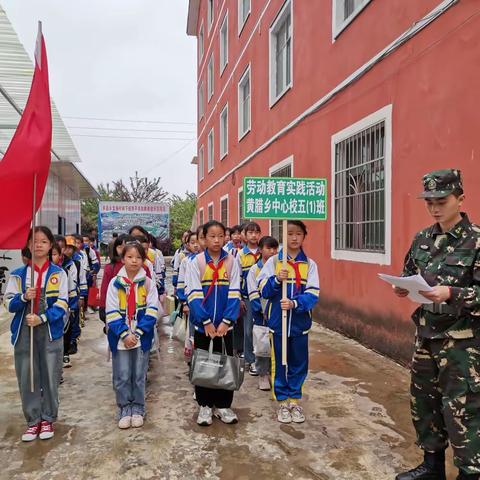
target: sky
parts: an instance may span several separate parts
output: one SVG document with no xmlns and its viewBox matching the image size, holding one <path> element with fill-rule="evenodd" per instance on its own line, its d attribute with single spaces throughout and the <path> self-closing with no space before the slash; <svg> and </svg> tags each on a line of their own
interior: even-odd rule
<svg viewBox="0 0 480 480">
<path fill-rule="evenodd" d="M 190 163 L 196 151 L 196 39 L 186 35 L 188 0 L 0 0 L 12 24 L 29 55 L 33 58 L 38 19 L 42 21 L 49 65 L 51 95 L 70 132 L 82 160 L 78 166 L 93 186 L 122 178 L 126 181 L 137 169 L 141 176 L 161 177 L 163 189 L 174 194 L 196 191 L 196 169 Z M 125 137 L 163 138 L 165 140 L 129 138 Z M 122 138 L 97 138 L 101 136 Z M 136 120 L 130 122 L 112 120 Z"/>
</svg>

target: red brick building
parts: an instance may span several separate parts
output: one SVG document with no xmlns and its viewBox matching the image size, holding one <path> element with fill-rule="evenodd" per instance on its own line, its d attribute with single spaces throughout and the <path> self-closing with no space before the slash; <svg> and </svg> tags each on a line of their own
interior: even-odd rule
<svg viewBox="0 0 480 480">
<path fill-rule="evenodd" d="M 305 251 L 319 263 L 322 301 L 317 313 L 317 320 L 397 358 L 407 360 L 413 327 L 408 319 L 414 304 L 394 298 L 387 285 L 377 279 L 377 272 L 398 273 L 414 233 L 431 222 L 417 194 L 421 189 L 420 177 L 431 169 L 457 167 L 463 171 L 467 196 L 466 207 L 472 219 L 479 221 L 480 96 L 480 7 L 477 0 L 245 0 L 190 0 L 186 33 L 198 37 L 198 222 L 214 217 L 231 226 L 242 221 L 242 185 L 244 176 L 287 176 L 328 178 L 329 191 L 328 222 L 308 222 L 309 234 Z M 279 236 L 278 222 L 260 222 L 264 232 Z"/>
</svg>

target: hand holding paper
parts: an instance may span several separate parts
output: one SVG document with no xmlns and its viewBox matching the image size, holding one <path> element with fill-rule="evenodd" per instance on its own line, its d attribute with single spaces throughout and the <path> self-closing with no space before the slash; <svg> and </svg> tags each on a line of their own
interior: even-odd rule
<svg viewBox="0 0 480 480">
<path fill-rule="evenodd" d="M 423 304 L 430 304 L 434 302 L 428 299 L 418 292 L 420 291 L 427 292 L 433 291 L 432 287 L 430 287 L 422 276 L 418 274 L 413 276 L 405 277 L 398 277 L 385 274 L 379 273 L 379 278 L 395 286 L 409 291 L 408 298 L 415 302 Z"/>
</svg>

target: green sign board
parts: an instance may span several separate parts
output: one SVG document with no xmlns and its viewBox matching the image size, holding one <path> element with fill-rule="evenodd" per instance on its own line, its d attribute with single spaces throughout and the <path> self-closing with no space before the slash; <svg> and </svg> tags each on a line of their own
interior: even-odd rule
<svg viewBox="0 0 480 480">
<path fill-rule="evenodd" d="M 244 206 L 244 218 L 276 219 L 327 220 L 327 180 L 314 178 L 268 177 L 245 177 L 243 190 Z"/>
</svg>

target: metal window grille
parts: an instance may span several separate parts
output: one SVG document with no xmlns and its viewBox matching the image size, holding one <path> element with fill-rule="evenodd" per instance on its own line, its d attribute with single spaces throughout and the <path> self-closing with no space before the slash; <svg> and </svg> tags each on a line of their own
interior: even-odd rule
<svg viewBox="0 0 480 480">
<path fill-rule="evenodd" d="M 243 134 L 250 128 L 250 74 L 248 73 L 241 82 L 240 87 L 241 105 L 240 114 L 240 133 Z"/>
<path fill-rule="evenodd" d="M 275 34 L 275 60 L 276 64 L 275 67 L 276 76 L 275 83 L 275 94 L 276 96 L 280 95 L 291 82 L 291 15 L 288 14 L 283 21 Z"/>
<path fill-rule="evenodd" d="M 211 130 L 208 136 L 208 165 L 208 171 L 212 170 L 214 166 L 214 137 L 213 130 Z"/>
<path fill-rule="evenodd" d="M 228 198 L 223 198 L 220 203 L 221 217 L 221 222 L 224 226 L 228 227 Z"/>
<path fill-rule="evenodd" d="M 246 222 L 246 218 L 244 217 L 243 200 L 243 190 L 240 190 L 238 194 L 238 199 L 239 223 L 240 225 Z"/>
<path fill-rule="evenodd" d="M 335 149 L 335 196 L 334 200 L 335 216 L 335 249 L 342 250 L 385 253 L 385 122 L 382 121 L 336 144 Z"/>
<path fill-rule="evenodd" d="M 344 20 L 347 20 L 355 11 L 355 0 L 343 0 L 344 2 Z"/>
<path fill-rule="evenodd" d="M 271 236 L 277 239 L 281 244 L 283 236 L 283 222 L 280 220 L 271 220 Z M 292 166 L 293 165 L 289 164 L 270 174 L 271 177 L 292 177 Z"/>
<path fill-rule="evenodd" d="M 213 204 L 209 204 L 211 205 L 208 205 L 208 221 L 210 221 L 214 219 L 213 214 Z"/>
</svg>

